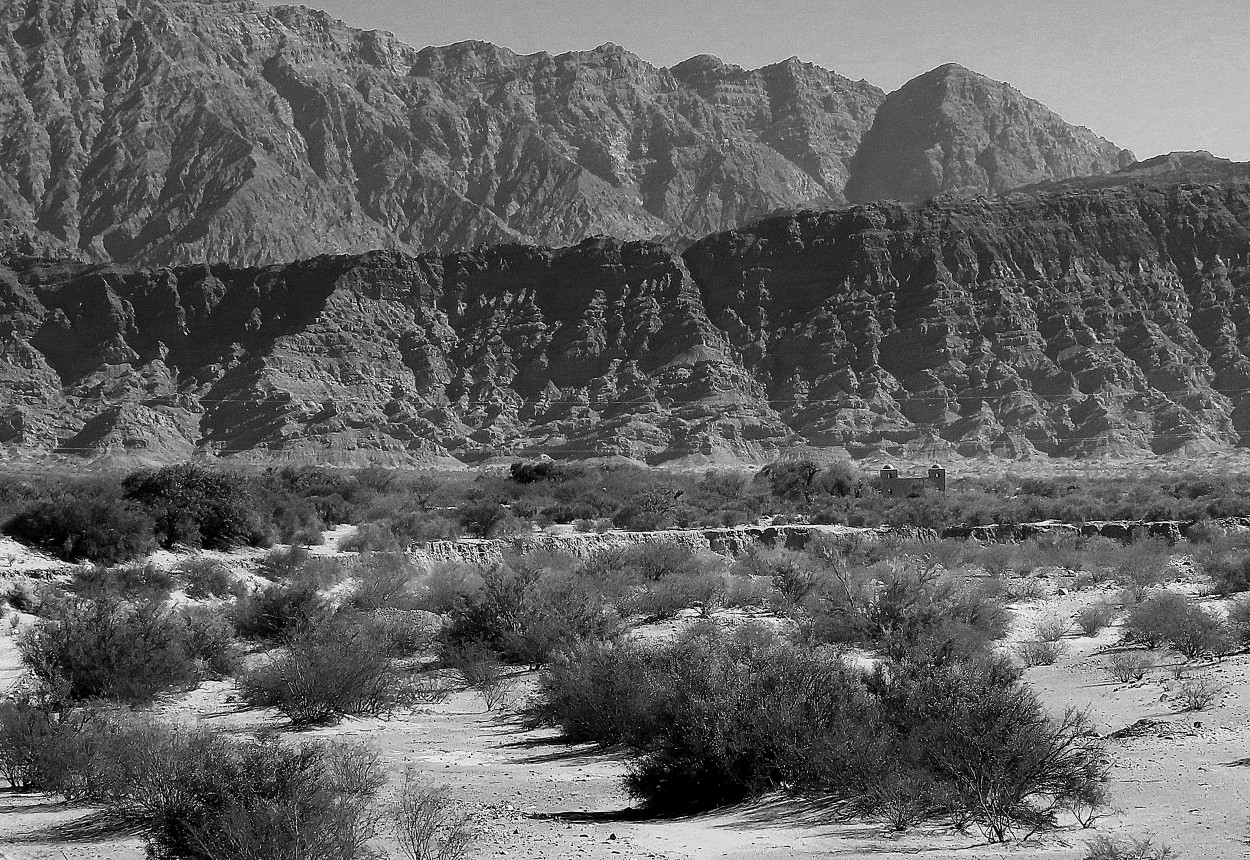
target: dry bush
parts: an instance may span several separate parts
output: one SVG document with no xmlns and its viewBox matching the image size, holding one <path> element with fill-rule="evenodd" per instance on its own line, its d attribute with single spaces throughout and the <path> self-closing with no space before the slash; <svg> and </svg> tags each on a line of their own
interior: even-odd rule
<svg viewBox="0 0 1250 860">
<path fill-rule="evenodd" d="M 246 639 L 261 641 L 275 641 L 301 628 L 315 625 L 328 618 L 334 612 L 331 603 L 315 582 L 296 578 L 289 581 L 271 583 L 252 593 L 239 598 L 229 615 L 240 636 Z"/>
<path fill-rule="evenodd" d="M 1040 641 L 1049 643 L 1058 641 L 1064 637 L 1070 629 L 1072 623 L 1070 618 L 1057 612 L 1052 612 L 1041 617 L 1034 623 L 1033 628 L 1034 637 Z"/>
<path fill-rule="evenodd" d="M 744 575 L 731 575 L 726 580 L 725 606 L 729 608 L 755 608 L 766 606 L 776 593 L 773 588 L 770 581 L 759 577 Z"/>
<path fill-rule="evenodd" d="M 351 572 L 355 583 L 347 602 L 353 608 L 366 611 L 384 608 L 407 609 L 416 608 L 418 602 L 413 589 L 419 572 L 416 566 L 403 554 L 374 553 L 358 561 Z"/>
<path fill-rule="evenodd" d="M 419 777 L 412 768 L 407 768 L 399 796 L 388 812 L 393 834 L 404 856 L 412 860 L 462 860 L 474 838 L 466 816 L 455 812 L 448 787 L 432 785 Z"/>
<path fill-rule="evenodd" d="M 701 624 L 676 640 L 659 645 L 585 645 L 566 654 L 542 675 L 540 700 L 532 712 L 537 722 L 560 725 L 569 737 L 627 746 L 634 758 L 628 782 L 631 792 L 653 810 L 675 812 L 714 808 L 781 788 L 826 799 L 834 797 L 905 826 L 926 816 L 953 816 L 977 823 L 994 842 L 1010 838 L 1020 829 L 1034 830 L 1054 825 L 1056 812 L 1106 779 L 1105 754 L 1083 718 L 1073 712 L 1054 720 L 1008 668 L 995 661 L 943 665 L 898 662 L 867 676 L 831 651 L 793 645 L 757 627 L 728 632 Z M 879 786 L 883 772 L 900 777 L 884 795 Z"/>
<path fill-rule="evenodd" d="M 481 590 L 484 582 L 481 570 L 473 565 L 450 562 L 433 564 L 419 579 L 419 588 L 417 600 L 417 608 L 440 614 L 448 614 Z"/>
<path fill-rule="evenodd" d="M 1063 643 L 1053 640 L 1022 641 L 1016 645 L 1015 651 L 1026 667 L 1053 665 L 1064 652 Z"/>
<path fill-rule="evenodd" d="M 244 671 L 239 678 L 240 693 L 248 704 L 260 707 L 275 707 L 298 726 L 330 724 L 346 715 L 382 715 L 412 701 L 412 692 L 405 680 L 392 665 L 387 644 L 368 634 L 368 630 L 341 618 L 319 627 L 301 630 L 286 641 L 281 653 L 264 663 Z"/>
<path fill-rule="evenodd" d="M 1109 665 L 1110 672 L 1115 680 L 1122 683 L 1142 680 L 1155 666 L 1155 660 L 1148 655 L 1135 651 L 1124 651 L 1112 655 Z"/>
<path fill-rule="evenodd" d="M 947 799 L 943 785 L 924 772 L 903 767 L 899 767 L 882 774 L 865 788 L 865 794 L 856 805 L 859 813 L 884 820 L 896 832 L 902 832 L 934 816 L 935 812 L 940 811 Z"/>
<path fill-rule="evenodd" d="M 1083 607 L 1076 614 L 1075 619 L 1078 626 L 1085 636 L 1094 636 L 1109 624 L 1115 616 L 1116 611 L 1114 607 L 1107 603 L 1103 601 Z"/>
<path fill-rule="evenodd" d="M 579 639 L 608 637 L 615 634 L 620 622 L 614 610 L 597 587 L 575 571 L 542 568 L 522 562 L 515 568 L 508 565 L 498 565 L 482 574 L 482 585 L 477 591 L 464 597 L 451 611 L 441 636 L 445 646 L 453 649 L 479 644 L 511 662 L 539 666 L 548 661 L 552 653 Z"/>
<path fill-rule="evenodd" d="M 1014 548 L 1006 544 L 993 544 L 984 548 L 976 559 L 984 571 L 989 575 L 996 578 L 1004 578 L 1012 569 L 1015 552 Z"/>
<path fill-rule="evenodd" d="M 397 657 L 408 657 L 429 652 L 435 643 L 441 618 L 421 610 L 406 610 L 385 608 L 362 614 L 351 610 L 340 610 L 340 615 L 345 618 L 356 616 L 353 622 L 360 625 L 367 635 L 375 638 L 384 645 L 391 655 Z"/>
<path fill-rule="evenodd" d="M 1189 659 L 1205 654 L 1223 655 L 1232 648 L 1235 637 L 1233 631 L 1219 614 L 1198 605 L 1182 594 L 1164 591 L 1153 595 L 1130 609 L 1124 627 L 1126 639 L 1154 648 L 1162 644 L 1168 644 Z"/>
<path fill-rule="evenodd" d="M 1228 604 L 1227 608 L 1228 616 L 1228 622 L 1233 633 L 1238 642 L 1243 648 L 1250 644 L 1250 597 L 1242 597 Z"/>
<path fill-rule="evenodd" d="M 848 567 L 832 571 L 824 582 L 819 597 L 803 607 L 800 619 L 805 634 L 816 642 L 854 643 L 877 648 L 889 659 L 928 662 L 946 662 L 985 652 L 1008 628 L 1008 615 L 992 583 L 974 581 L 933 570 L 923 570 L 900 563 L 878 563 L 869 568 Z"/>
<path fill-rule="evenodd" d="M 185 606 L 176 611 L 185 628 L 185 650 L 198 666 L 199 678 L 218 679 L 232 675 L 242 666 L 242 653 L 235 638 L 235 629 L 227 616 L 215 609 L 204 606 Z"/>
<path fill-rule="evenodd" d="M 222 598 L 239 595 L 240 590 L 234 575 L 226 565 L 214 559 L 197 556 L 180 561 L 176 572 L 186 580 L 186 595 L 193 599 L 201 599 L 209 597 Z"/>
<path fill-rule="evenodd" d="M 1224 687 L 1213 678 L 1205 676 L 1185 680 L 1180 683 L 1177 692 L 1177 700 L 1183 711 L 1202 711 L 1211 706 L 1219 697 L 1223 693 Z"/>
<path fill-rule="evenodd" d="M 1024 602 L 1043 599 L 1049 595 L 1049 588 L 1044 580 L 1033 577 L 1012 578 L 1003 583 L 1003 593 L 1006 599 L 1013 602 Z"/>
<path fill-rule="evenodd" d="M 1154 538 L 1146 538 L 1129 543 L 1119 557 L 1115 570 L 1115 577 L 1133 603 L 1142 600 L 1149 589 L 1166 581 L 1170 573 L 1173 551 L 1164 541 Z"/>
<path fill-rule="evenodd" d="M 2 524 L 4 533 L 23 543 L 67 561 L 75 562 L 85 560 L 101 564 L 114 564 L 143 556 L 155 549 L 152 519 L 137 506 L 112 498 L 84 498 L 62 497 L 51 500 L 37 501 L 23 508 Z"/>
<path fill-rule="evenodd" d="M 1104 835 L 1100 835 L 1090 842 L 1083 860 L 1177 860 L 1177 855 L 1169 846 L 1157 845 L 1149 838 L 1140 839 L 1132 838 L 1120 840 Z"/>
<path fill-rule="evenodd" d="M 460 673 L 466 685 L 481 696 L 488 710 L 494 710 L 505 706 L 511 701 L 514 688 L 505 668 L 494 652 L 480 643 L 468 643 L 457 647 L 444 650 L 443 664 Z"/>
<path fill-rule="evenodd" d="M 1250 538 L 1243 535 L 1230 535 L 1212 541 L 1198 556 L 1198 563 L 1210 578 L 1213 591 L 1221 596 L 1225 596 L 1250 590 Z"/>
<path fill-rule="evenodd" d="M 108 601 L 62 600 L 20 638 L 19 647 L 23 660 L 33 676 L 50 691 L 70 702 L 101 698 L 136 704 L 146 703 L 162 693 L 188 688 L 199 680 L 198 654 L 192 652 L 193 643 L 184 618 L 153 603 L 134 604 Z"/>
<path fill-rule="evenodd" d="M 288 548 L 278 548 L 270 551 L 257 567 L 257 573 L 265 578 L 275 582 L 300 582 L 310 584 L 321 590 L 329 589 L 344 579 L 347 572 L 346 562 L 338 558 L 313 555 L 303 547 L 293 546 Z"/>
<path fill-rule="evenodd" d="M 734 563 L 732 570 L 735 575 L 747 575 L 769 580 L 781 598 L 782 606 L 792 608 L 802 604 L 819 591 L 830 575 L 830 564 L 813 554 L 783 549 L 775 549 L 754 545 Z"/>
<path fill-rule="evenodd" d="M 153 601 L 164 601 L 168 599 L 175 584 L 175 579 L 173 575 L 151 564 L 118 566 L 114 568 L 97 567 L 76 571 L 66 590 L 84 599 L 110 601 L 132 600 Z"/>
</svg>

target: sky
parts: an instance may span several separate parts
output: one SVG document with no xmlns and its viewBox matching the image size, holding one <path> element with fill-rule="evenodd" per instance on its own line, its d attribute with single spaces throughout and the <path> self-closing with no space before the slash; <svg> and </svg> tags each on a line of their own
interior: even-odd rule
<svg viewBox="0 0 1250 860">
<path fill-rule="evenodd" d="M 388 30 L 416 47 L 474 39 L 493 42 L 521 52 L 584 50 L 612 41 L 656 65 L 670 66 L 695 54 L 711 54 L 750 69 L 796 56 L 854 79 L 863 78 L 888 91 L 940 64 L 952 61 L 1011 84 L 1074 123 L 1084 125 L 1142 158 L 1169 151 L 1204 149 L 1235 160 L 1250 161 L 1250 0 L 369 0 L 367 0 L 303 0 L 359 28 Z"/>
</svg>

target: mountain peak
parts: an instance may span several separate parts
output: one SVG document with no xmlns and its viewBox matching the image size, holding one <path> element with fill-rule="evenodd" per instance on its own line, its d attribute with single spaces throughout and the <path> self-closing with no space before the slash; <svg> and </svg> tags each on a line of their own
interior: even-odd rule
<svg viewBox="0 0 1250 860">
<path fill-rule="evenodd" d="M 1017 184 L 1107 170 L 1109 160 L 1089 133 L 1067 135 L 1058 119 L 1041 124 L 1054 143 L 1035 153 L 1027 145 L 1044 107 L 1012 112 L 993 107 L 1022 95 L 975 97 L 979 85 L 956 86 L 955 77 L 988 81 L 951 63 L 891 95 L 794 57 L 751 71 L 709 55 L 697 55 L 666 71 L 610 41 L 583 52 L 521 54 L 479 39 L 417 50 L 384 33 L 360 31 L 307 7 L 189 0 L 42 0 L 0 4 L 0 31 L 22 42 L 0 69 L 0 151 L 15 155 L 0 162 L 0 215 L 30 247 L 62 247 L 94 259 L 156 264 L 210 260 L 249 264 L 375 248 L 448 250 L 511 240 L 564 246 L 601 232 L 629 239 L 664 237 L 679 243 L 775 212 L 843 206 L 855 188 L 855 199 L 1001 189 Z M 114 23 L 125 7 L 146 23 L 154 38 L 128 39 Z M 935 169 L 924 154 L 964 141 Z M 903 186 L 895 178 L 899 150 L 905 152 Z M 1046 169 L 1025 170 L 1030 158 L 1046 162 Z M 948 84 L 924 87 L 935 75 Z"/>
<path fill-rule="evenodd" d="M 1133 163 L 1133 155 L 1082 127 L 1070 124 L 1041 103 L 1027 97 L 1011 86 L 949 62 L 912 79 L 885 99 L 857 154 L 846 193 L 852 201 L 865 202 L 881 199 L 922 200 L 945 192 L 993 194 L 1026 184 L 1086 175 L 1111 173 Z"/>
</svg>

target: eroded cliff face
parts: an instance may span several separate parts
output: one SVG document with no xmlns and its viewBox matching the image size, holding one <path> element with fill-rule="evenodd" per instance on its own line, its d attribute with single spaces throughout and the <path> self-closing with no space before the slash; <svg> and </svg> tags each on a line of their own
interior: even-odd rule
<svg viewBox="0 0 1250 860">
<path fill-rule="evenodd" d="M 707 233 L 739 226 L 775 211 L 845 205 L 847 187 L 859 188 L 856 199 L 912 198 L 939 191 L 979 192 L 1106 169 L 1119 150 L 1015 94 L 951 114 L 953 100 L 916 83 L 899 92 L 924 95 L 916 122 L 938 110 L 947 120 L 937 137 L 906 119 L 913 108 L 875 87 L 793 59 L 751 71 L 703 55 L 663 70 L 610 43 L 592 51 L 522 56 L 480 41 L 418 50 L 382 33 L 356 31 L 320 12 L 294 7 L 193 0 L 24 0 L 0 5 L 0 223 L 0 250 L 41 249 L 86 259 L 143 265 L 213 262 L 250 265 L 380 249 L 444 252 L 498 242 L 567 245 L 597 234 L 683 245 Z M 896 186 L 881 179 L 895 174 L 900 153 L 931 153 L 956 141 L 959 149 L 937 159 L 937 178 Z M 1002 86 L 973 75 L 980 90 Z"/>
<path fill-rule="evenodd" d="M 249 269 L 205 265 L 136 271 L 15 256 L 0 271 L 0 441 L 15 455 L 55 451 L 70 455 L 178 459 L 198 451 L 249 458 L 404 463 L 549 453 L 556 457 L 627 456 L 651 462 L 765 460 L 798 445 L 913 456 L 1076 456 L 1140 452 L 1195 454 L 1250 442 L 1250 183 L 1164 187 L 1135 186 L 912 205 L 883 205 L 780 217 L 702 240 L 680 256 L 655 243 L 596 239 L 562 250 L 512 244 L 439 256 L 380 252 Z"/>
</svg>

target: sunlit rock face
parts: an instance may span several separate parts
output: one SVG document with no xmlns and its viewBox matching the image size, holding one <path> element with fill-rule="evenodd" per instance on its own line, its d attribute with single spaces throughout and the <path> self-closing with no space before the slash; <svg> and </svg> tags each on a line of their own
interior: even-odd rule
<svg viewBox="0 0 1250 860">
<path fill-rule="evenodd" d="M 994 193 L 1019 184 L 1114 170 L 1128 155 L 1002 84 L 947 66 L 892 93 L 794 59 L 751 71 L 702 55 L 664 70 L 610 44 L 583 53 L 520 55 L 490 44 L 474 42 L 417 50 L 384 33 L 356 31 L 322 13 L 304 8 L 190 0 L 25 0 L 0 6 L 0 222 L 0 243 L 94 260 L 143 265 L 226 262 L 238 266 L 379 249 L 440 253 L 501 242 L 565 246 L 602 233 L 626 240 L 661 239 L 679 248 L 711 232 L 737 227 L 779 210 L 837 207 L 851 200 L 916 199 L 940 192 Z"/>
<path fill-rule="evenodd" d="M 779 216 L 700 240 L 682 254 L 653 242 L 593 239 L 565 249 L 513 244 L 445 254 L 367 253 L 253 268 L 205 265 L 140 270 L 13 255 L 0 269 L 0 440 L 12 457 L 39 454 L 172 460 L 198 453 L 261 460 L 360 463 L 468 462 L 545 452 L 557 457 L 621 456 L 654 463 L 764 461 L 800 446 L 862 456 L 878 452 L 922 458 L 1198 454 L 1244 445 L 1250 434 L 1250 183 L 1081 189 Z"/>
</svg>

